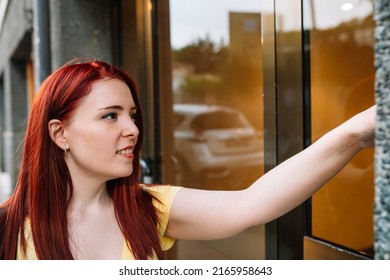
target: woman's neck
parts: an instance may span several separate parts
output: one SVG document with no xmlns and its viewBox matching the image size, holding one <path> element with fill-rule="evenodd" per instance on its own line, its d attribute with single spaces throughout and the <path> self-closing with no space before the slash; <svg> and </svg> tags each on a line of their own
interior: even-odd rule
<svg viewBox="0 0 390 280">
<path fill-rule="evenodd" d="M 91 208 L 100 208 L 105 206 L 109 206 L 111 201 L 108 194 L 106 186 L 106 182 L 97 180 L 94 178 L 76 177 L 72 177 L 73 189 L 73 193 L 72 200 L 69 208 L 78 211 L 83 211 L 87 210 Z"/>
</svg>

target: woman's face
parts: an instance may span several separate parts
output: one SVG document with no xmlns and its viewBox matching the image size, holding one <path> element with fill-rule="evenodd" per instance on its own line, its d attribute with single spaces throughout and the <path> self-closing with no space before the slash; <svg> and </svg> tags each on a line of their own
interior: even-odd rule
<svg viewBox="0 0 390 280">
<path fill-rule="evenodd" d="M 105 181 L 121 177 L 129 176 L 133 170 L 133 151 L 136 144 L 139 132 L 134 120 L 137 108 L 135 106 L 134 101 L 129 88 L 125 83 L 117 79 L 110 79 L 96 82 L 93 86 L 91 92 L 81 102 L 75 111 L 73 116 L 70 121 L 66 124 L 64 132 L 69 148 L 65 158 L 67 164 L 72 176 L 85 176 L 96 179 L 100 179 Z"/>
</svg>

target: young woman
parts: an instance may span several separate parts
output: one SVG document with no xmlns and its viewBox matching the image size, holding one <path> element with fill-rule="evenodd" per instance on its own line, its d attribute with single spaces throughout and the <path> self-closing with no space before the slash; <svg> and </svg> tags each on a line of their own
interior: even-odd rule
<svg viewBox="0 0 390 280">
<path fill-rule="evenodd" d="M 104 62 L 93 60 L 67 64 L 50 75 L 42 85 L 34 100 L 25 137 L 22 165 L 14 193 L 0 208 L 0 257 L 6 259 L 161 259 L 163 250 L 169 249 L 175 239 L 214 239 L 232 236 L 252 226 L 269 222 L 291 210 L 308 198 L 347 164 L 362 149 L 373 146 L 375 119 L 375 106 L 355 116 L 324 136 L 308 148 L 262 176 L 249 188 L 239 191 L 208 191 L 169 186 L 148 186 L 139 184 L 139 158 L 143 135 L 143 127 L 139 101 L 134 83 L 123 71 Z"/>
</svg>

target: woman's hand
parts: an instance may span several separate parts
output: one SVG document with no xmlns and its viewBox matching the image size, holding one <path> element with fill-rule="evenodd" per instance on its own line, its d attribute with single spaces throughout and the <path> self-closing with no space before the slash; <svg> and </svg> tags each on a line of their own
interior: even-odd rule
<svg viewBox="0 0 390 280">
<path fill-rule="evenodd" d="M 376 109 L 377 109 L 376 105 L 358 114 L 351 119 L 351 121 L 353 120 L 356 124 L 356 125 L 359 129 L 357 135 L 359 141 L 362 148 L 365 148 L 374 147 L 376 118 Z"/>
</svg>

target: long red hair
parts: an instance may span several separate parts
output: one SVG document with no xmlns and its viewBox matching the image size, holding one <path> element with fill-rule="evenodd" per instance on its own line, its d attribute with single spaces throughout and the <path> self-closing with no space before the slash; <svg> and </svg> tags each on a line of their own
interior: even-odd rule
<svg viewBox="0 0 390 280">
<path fill-rule="evenodd" d="M 69 119 L 81 100 L 90 93 L 93 82 L 103 79 L 119 79 L 126 83 L 130 89 L 137 109 L 136 124 L 139 130 L 138 140 L 134 150 L 133 172 L 129 177 L 112 180 L 107 183 L 108 192 L 114 203 L 117 221 L 136 259 L 146 259 L 154 254 L 162 258 L 162 252 L 157 231 L 158 220 L 156 210 L 153 205 L 153 197 L 139 186 L 138 178 L 139 174 L 139 159 L 143 136 L 143 124 L 138 95 L 135 84 L 131 78 L 121 69 L 100 61 L 94 60 L 86 61 L 78 60 L 67 64 L 52 73 L 44 82 L 40 88 L 34 100 L 25 136 L 23 154 L 20 172 L 13 196 L 0 207 L 0 236 L 3 240 L 0 245 L 0 258 L 9 259 L 15 259 L 17 250 L 19 232 L 21 248 L 25 250 L 26 244 L 24 224 L 26 217 L 30 219 L 33 242 L 38 259 L 73 259 L 69 245 L 68 220 L 67 212 L 73 193 L 73 188 L 70 174 L 64 159 L 64 152 L 51 140 L 48 129 L 48 122 L 52 119 L 58 119 L 64 122 Z"/>
</svg>

